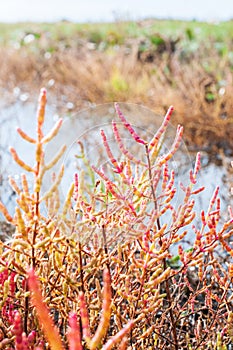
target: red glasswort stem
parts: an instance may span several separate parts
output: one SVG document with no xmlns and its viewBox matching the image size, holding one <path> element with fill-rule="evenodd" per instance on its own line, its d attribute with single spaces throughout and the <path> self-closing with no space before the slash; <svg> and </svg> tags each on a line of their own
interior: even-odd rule
<svg viewBox="0 0 233 350">
<path fill-rule="evenodd" d="M 176 324 L 172 308 L 172 301 L 169 284 L 169 280 L 167 278 L 165 281 L 165 287 L 167 296 L 169 311 L 170 316 L 172 325 L 172 330 L 174 341 L 174 346 L 175 350 L 179 350 L 177 334 L 176 329 Z M 156 196 L 153 185 L 152 178 L 151 165 L 149 153 L 148 145 L 145 145 L 147 161 L 148 163 L 148 169 L 150 182 L 152 195 L 153 200 L 155 209 L 156 212 L 158 210 L 158 206 Z M 163 261 L 163 270 L 165 271 L 167 268 L 166 258 L 164 258 Z M 161 230 L 161 226 L 160 221 L 158 216 L 157 221 L 158 230 Z M 161 237 L 159 238 L 160 244 L 162 247 L 162 241 Z"/>
</svg>

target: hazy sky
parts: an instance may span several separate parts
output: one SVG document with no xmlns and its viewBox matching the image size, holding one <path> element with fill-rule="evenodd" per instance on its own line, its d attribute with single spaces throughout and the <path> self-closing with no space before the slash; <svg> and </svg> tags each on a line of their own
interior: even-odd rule
<svg viewBox="0 0 233 350">
<path fill-rule="evenodd" d="M 66 19 L 80 22 L 89 21 L 114 20 L 116 17 L 133 19 L 147 17 L 164 17 L 185 19 L 216 20 L 223 20 L 233 18 L 233 0 L 0 0 L 0 22 L 31 21 L 54 21 L 62 19 Z"/>
</svg>

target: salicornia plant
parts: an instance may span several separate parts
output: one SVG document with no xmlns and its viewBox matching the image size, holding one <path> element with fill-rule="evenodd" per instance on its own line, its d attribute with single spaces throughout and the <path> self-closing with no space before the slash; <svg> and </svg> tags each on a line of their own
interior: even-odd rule
<svg viewBox="0 0 233 350">
<path fill-rule="evenodd" d="M 81 147 L 82 170 L 76 172 L 63 204 L 60 197 L 60 184 L 65 172 L 63 164 L 57 174 L 53 173 L 51 187 L 44 194 L 42 187 L 44 177 L 62 157 L 66 148 L 62 147 L 54 158 L 47 162 L 45 156 L 45 147 L 53 138 L 57 137 L 63 122 L 60 118 L 48 135 L 44 135 L 43 130 L 46 100 L 46 92 L 43 88 L 39 100 L 36 138 L 32 138 L 19 128 L 18 134 L 35 148 L 35 164 L 27 164 L 19 157 L 16 149 L 11 149 L 12 156 L 24 171 L 19 184 L 11 177 L 10 184 L 17 195 L 15 214 L 11 216 L 4 204 L 0 202 L 0 209 L 7 221 L 15 226 L 15 232 L 11 240 L 1 242 L 0 275 L 0 349 L 67 349 L 73 350 L 96 349 L 224 349 L 233 341 L 232 279 L 233 275 L 233 250 L 231 241 L 233 218 L 232 211 L 229 207 L 229 221 L 220 224 L 221 210 L 217 187 L 207 210 L 197 214 L 194 209 L 195 197 L 205 188 L 196 184 L 201 162 L 197 153 L 195 166 L 187 176 L 187 183 L 179 185 L 183 195 L 182 201 L 176 200 L 175 171 L 170 169 L 170 161 L 179 147 L 182 139 L 183 127 L 178 126 L 174 142 L 167 152 L 161 153 L 173 107 L 169 108 L 161 126 L 151 139 L 142 138 L 121 112 L 119 105 L 115 105 L 116 112 L 123 127 L 137 146 L 138 156 L 125 145 L 118 123 L 112 121 L 112 132 L 121 156 L 115 156 L 104 128 L 100 133 L 107 161 L 101 168 L 86 159 L 82 143 L 78 140 L 77 153 Z M 187 248 L 183 243 L 185 238 L 192 234 L 194 238 Z M 33 187 L 29 186 L 32 177 Z"/>
</svg>

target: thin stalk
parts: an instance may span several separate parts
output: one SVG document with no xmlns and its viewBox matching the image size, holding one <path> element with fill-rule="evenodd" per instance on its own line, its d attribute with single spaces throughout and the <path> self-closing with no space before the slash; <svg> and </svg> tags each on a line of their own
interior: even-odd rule
<svg viewBox="0 0 233 350">
<path fill-rule="evenodd" d="M 139 301 L 141 298 L 143 287 L 145 282 L 145 278 L 147 271 L 147 266 L 149 255 L 147 255 L 145 264 L 144 265 L 141 279 L 139 291 L 135 306 L 134 307 L 133 312 L 131 318 L 133 320 L 135 316 L 136 311 L 138 307 Z M 130 339 L 131 347 L 133 346 L 132 339 L 132 331 L 131 329 L 130 335 Z"/>
<path fill-rule="evenodd" d="M 105 254 L 108 259 L 106 265 L 109 272 L 110 278 L 111 281 L 111 277 L 110 264 L 108 251 L 107 242 L 106 235 L 105 226 L 103 223 L 102 228 L 102 234 L 103 238 L 104 252 Z"/>
<path fill-rule="evenodd" d="M 84 280 L 83 270 L 82 257 L 82 248 L 81 243 L 80 241 L 78 247 L 80 248 L 78 249 L 79 257 L 80 273 L 81 286 L 81 290 L 85 295 Z"/>
<path fill-rule="evenodd" d="M 37 230 L 39 214 L 39 210 L 40 194 L 39 192 L 36 192 L 35 212 L 36 221 L 35 221 L 32 238 L 32 242 L 31 259 L 31 263 L 33 271 L 35 271 L 36 265 L 35 245 L 36 243 Z M 29 296 L 27 292 L 29 291 L 28 282 L 26 282 L 25 287 L 26 296 L 25 299 L 24 304 L 25 308 L 24 317 L 24 331 L 27 335 L 28 313 L 29 315 Z M 35 182 L 36 180 L 37 175 L 38 176 L 41 164 L 39 160 L 37 163 L 35 177 Z"/>
<path fill-rule="evenodd" d="M 28 322 L 29 306 L 29 296 L 26 296 L 24 302 L 24 319 L 23 323 L 24 333 L 27 334 L 28 330 Z M 28 282 L 26 278 L 25 288 L 25 292 L 28 294 L 27 292 L 29 291 Z"/>
<path fill-rule="evenodd" d="M 167 278 L 165 281 L 165 287 L 167 298 L 169 313 L 171 320 L 172 327 L 172 331 L 174 342 L 174 348 L 175 350 L 179 350 L 177 334 L 175 317 L 173 313 L 172 304 L 172 299 L 170 291 L 170 286 L 169 281 Z M 157 212 L 158 208 L 158 205 L 155 192 L 153 185 L 152 173 L 151 168 L 151 163 L 149 153 L 148 144 L 145 145 L 148 168 L 149 177 L 151 189 L 152 196 L 154 204 L 155 209 Z M 167 265 L 166 258 L 164 258 L 163 261 L 163 268 L 164 272 L 167 268 Z M 161 227 L 159 216 L 157 219 L 157 225 L 159 231 Z M 162 246 L 162 239 L 160 236 L 159 239 L 160 246 Z"/>
<path fill-rule="evenodd" d="M 108 248 L 107 244 L 106 231 L 105 224 L 102 224 L 102 234 L 103 238 L 104 252 L 107 258 L 107 261 L 106 266 L 108 270 L 110 278 L 111 288 L 112 297 L 114 294 L 114 292 L 112 288 L 112 278 L 110 268 L 110 264 Z M 108 216 L 108 195 L 106 195 L 106 213 L 105 211 L 106 219 Z"/>
<path fill-rule="evenodd" d="M 35 215 L 37 219 L 34 225 L 34 227 L 32 239 L 32 268 L 35 269 L 36 265 L 35 247 L 36 242 L 37 230 L 38 223 L 39 211 L 39 207 L 40 195 L 38 191 L 36 194 L 35 212 Z M 39 166 L 38 167 L 39 169 Z"/>
<path fill-rule="evenodd" d="M 79 260 L 80 274 L 81 286 L 81 290 L 84 296 L 85 296 L 84 279 L 83 271 L 82 254 L 82 246 L 80 241 L 79 240 L 78 248 Z M 83 336 L 83 333 L 82 320 L 80 316 L 78 319 L 80 331 L 81 340 Z"/>
<path fill-rule="evenodd" d="M 155 209 L 157 212 L 158 206 L 155 191 L 153 185 L 152 176 L 151 163 L 149 154 L 148 145 L 148 144 L 145 145 L 147 161 L 148 166 L 148 170 L 150 183 L 152 195 Z M 159 231 L 161 228 L 161 226 L 159 216 L 156 221 L 157 221 L 157 226 Z M 160 245 L 162 245 L 162 240 L 160 236 L 159 239 Z"/>
</svg>

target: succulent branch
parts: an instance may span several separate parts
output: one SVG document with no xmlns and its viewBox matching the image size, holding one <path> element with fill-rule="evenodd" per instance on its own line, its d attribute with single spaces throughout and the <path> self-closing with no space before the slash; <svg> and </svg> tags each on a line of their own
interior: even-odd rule
<svg viewBox="0 0 233 350">
<path fill-rule="evenodd" d="M 107 165 L 99 169 L 86 158 L 83 144 L 78 142 L 82 155 L 77 157 L 84 165 L 75 174 L 63 204 L 58 193 L 62 177 L 66 175 L 64 166 L 52 176 L 53 184 L 43 196 L 41 190 L 46 172 L 53 168 L 65 152 L 65 145 L 46 165 L 45 160 L 46 145 L 58 135 L 63 121 L 58 121 L 46 136 L 43 131 L 46 103 L 46 92 L 43 88 L 40 93 L 37 115 L 36 139 L 18 128 L 17 133 L 35 149 L 35 163 L 28 164 L 18 156 L 18 149 L 11 149 L 12 157 L 24 171 L 17 181 L 10 176 L 9 182 L 16 195 L 16 208 L 13 216 L 4 204 L 0 202 L 0 211 L 14 229 L 11 239 L 0 241 L 0 348 L 8 350 L 17 349 L 24 350 L 67 349 L 71 350 L 120 349 L 188 349 L 226 349 L 233 339 L 232 320 L 233 247 L 231 242 L 233 233 L 233 210 L 229 207 L 229 219 L 223 220 L 219 194 L 221 189 L 216 187 L 207 209 L 199 212 L 195 209 L 195 200 L 204 188 L 199 182 L 201 162 L 199 152 L 194 166 L 187 174 L 186 184 L 179 183 L 185 197 L 177 205 L 176 172 L 171 169 L 171 160 L 181 143 L 183 128 L 179 125 L 172 145 L 166 153 L 162 152 L 173 108 L 169 108 L 160 128 L 155 133 L 151 140 L 141 137 L 116 104 L 116 115 L 131 138 L 131 142 L 137 147 L 135 153 L 132 146 L 127 146 L 116 121 L 112 122 L 112 133 L 121 156 L 117 157 L 104 129 L 100 133 Z M 32 177 L 34 186 L 29 186 Z M 44 215 L 42 204 L 47 209 Z M 194 239 L 188 242 L 190 235 Z"/>
</svg>

